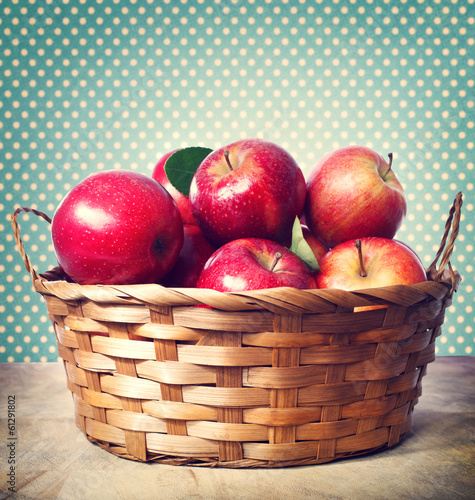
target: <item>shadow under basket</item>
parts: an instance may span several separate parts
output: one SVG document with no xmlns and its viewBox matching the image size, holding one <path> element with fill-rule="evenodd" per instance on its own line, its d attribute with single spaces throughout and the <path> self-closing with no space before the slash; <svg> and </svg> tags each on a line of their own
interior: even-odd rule
<svg viewBox="0 0 475 500">
<path fill-rule="evenodd" d="M 157 284 L 113 286 L 80 285 L 59 280 L 55 270 L 39 275 L 31 264 L 21 241 L 17 217 L 22 212 L 32 212 L 50 222 L 48 216 L 30 208 L 20 208 L 11 216 L 15 239 L 36 291 L 43 296 L 56 334 L 59 355 L 64 361 L 68 387 L 72 393 L 77 424 L 88 439 L 121 458 L 180 465 L 238 467 L 278 467 L 317 464 L 373 452 L 396 445 L 412 427 L 413 408 L 421 394 L 421 384 L 427 365 L 435 359 L 435 344 L 448 307 L 461 279 L 449 261 L 459 229 L 462 194 L 458 194 L 450 210 L 439 250 L 428 271 L 428 281 L 409 286 L 391 286 L 350 292 L 336 289 L 310 290 L 279 288 L 236 293 L 223 293 L 211 290 L 166 288 Z M 206 303 L 212 308 L 195 307 Z"/>
</svg>

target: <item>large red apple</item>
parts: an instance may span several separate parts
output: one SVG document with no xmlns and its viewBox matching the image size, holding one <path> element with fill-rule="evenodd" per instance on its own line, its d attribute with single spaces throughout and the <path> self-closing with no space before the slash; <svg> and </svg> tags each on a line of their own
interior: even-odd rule
<svg viewBox="0 0 475 500">
<path fill-rule="evenodd" d="M 204 265 L 213 253 L 217 250 L 217 246 L 208 240 L 197 225 L 193 224 L 184 224 L 184 240 L 182 249 L 174 266 L 170 272 L 162 279 L 160 283 L 169 287 L 184 287 L 189 288 L 196 287 L 197 282 Z"/>
<path fill-rule="evenodd" d="M 325 245 L 331 248 L 348 240 L 370 236 L 389 238 L 393 238 L 405 218 L 407 206 L 404 190 L 391 168 L 392 154 L 388 164 L 381 155 L 369 148 L 360 146 L 348 146 L 324 155 L 316 164 L 307 178 L 307 196 L 305 210 L 305 221 L 312 233 Z"/>
<path fill-rule="evenodd" d="M 422 282 L 427 280 L 426 272 L 417 254 L 405 244 L 393 239 L 374 237 L 367 237 L 347 241 L 331 249 L 319 262 L 321 270 L 315 277 L 318 288 L 336 288 L 350 291 L 367 288 L 381 287 L 393 285 L 409 285 Z"/>
<path fill-rule="evenodd" d="M 52 222 L 52 239 L 58 263 L 65 273 L 75 281 L 82 284 L 125 284 L 158 282 L 173 266 L 183 245 L 183 227 L 177 206 L 170 194 L 155 180 L 136 172 L 121 170 L 94 172 L 69 191 L 56 210 Z"/>
<path fill-rule="evenodd" d="M 177 190 L 170 182 L 165 171 L 165 164 L 169 157 L 179 149 L 175 149 L 163 155 L 157 162 L 152 173 L 152 178 L 158 182 L 168 191 L 175 201 L 179 210 L 184 225 L 185 224 L 195 224 L 191 209 L 189 198 Z"/>
<path fill-rule="evenodd" d="M 259 238 L 244 238 L 231 241 L 219 248 L 210 258 L 205 265 L 198 281 L 197 287 L 213 289 L 223 292 L 232 292 L 280 287 L 290 287 L 302 289 L 315 289 L 315 282 L 312 272 L 301 259 L 287 248 L 273 241 Z"/>
<path fill-rule="evenodd" d="M 273 143 L 259 139 L 247 139 L 238 141 L 210 153 L 201 163 L 194 175 L 190 187 L 189 195 L 193 216 L 205 235 L 219 245 L 235 239 L 254 237 L 283 242 L 290 237 L 293 223 L 296 216 L 300 216 L 304 206 L 306 191 L 305 181 L 302 171 L 289 153 Z"/>
</svg>

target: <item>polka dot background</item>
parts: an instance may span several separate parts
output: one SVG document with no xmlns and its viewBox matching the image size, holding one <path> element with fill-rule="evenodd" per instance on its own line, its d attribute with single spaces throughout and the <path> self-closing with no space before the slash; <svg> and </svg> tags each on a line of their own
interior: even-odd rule
<svg viewBox="0 0 475 500">
<path fill-rule="evenodd" d="M 452 262 L 464 279 L 449 311 L 437 348 L 437 355 L 474 355 L 474 232 L 473 228 L 474 138 L 474 0 L 365 0 L 176 0 L 113 0 L 0 0 L 0 235 L 0 361 L 15 362 L 57 361 L 55 337 L 41 296 L 35 293 L 13 240 L 9 216 L 18 205 L 36 208 L 50 215 L 70 188 L 89 174 L 104 169 L 132 169 L 149 175 L 159 157 L 173 148 L 196 145 L 217 148 L 241 138 L 260 137 L 278 143 L 295 157 L 305 174 L 325 152 L 351 144 L 368 145 L 384 155 L 394 152 L 394 170 L 408 193 L 408 216 L 396 237 L 412 245 L 427 266 L 435 255 L 450 206 L 458 190 L 464 193 L 463 221 Z M 31 214 L 19 217 L 27 252 L 40 272 L 56 265 L 47 223 Z"/>
</svg>

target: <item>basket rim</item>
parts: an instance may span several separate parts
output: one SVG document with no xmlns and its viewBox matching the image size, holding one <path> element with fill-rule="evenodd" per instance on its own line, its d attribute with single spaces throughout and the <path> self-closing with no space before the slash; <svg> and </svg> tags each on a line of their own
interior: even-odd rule
<svg viewBox="0 0 475 500">
<path fill-rule="evenodd" d="M 284 309 L 296 313 L 312 312 L 315 307 L 321 308 L 324 304 L 349 308 L 369 306 L 377 304 L 391 304 L 407 306 L 427 300 L 449 298 L 457 289 L 463 277 L 456 271 L 450 272 L 447 268 L 439 281 L 434 281 L 429 273 L 427 281 L 409 285 L 393 285 L 353 290 L 346 290 L 334 288 L 322 289 L 299 289 L 288 287 L 270 288 L 237 292 L 221 292 L 216 290 L 201 288 L 174 288 L 155 283 L 123 285 L 83 285 L 62 280 L 47 280 L 41 275 L 33 282 L 35 290 L 42 295 L 53 296 L 65 301 L 88 300 L 99 303 L 141 304 L 145 303 L 160 306 L 201 306 L 206 305 L 215 309 L 226 311 L 265 309 L 273 311 Z"/>
</svg>

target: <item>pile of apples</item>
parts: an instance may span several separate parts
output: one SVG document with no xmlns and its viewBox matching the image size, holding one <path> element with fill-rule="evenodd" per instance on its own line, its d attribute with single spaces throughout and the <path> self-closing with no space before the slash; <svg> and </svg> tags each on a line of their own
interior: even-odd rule
<svg viewBox="0 0 475 500">
<path fill-rule="evenodd" d="M 428 279 L 422 263 L 412 248 L 394 238 L 406 215 L 407 205 L 405 193 L 392 168 L 392 154 L 388 162 L 377 152 L 362 146 L 348 146 L 326 154 L 315 165 L 306 180 L 294 158 L 285 150 L 272 142 L 252 138 L 238 141 L 213 151 L 205 148 L 182 148 L 169 152 L 158 161 L 151 176 L 127 170 L 100 171 L 89 176 L 72 188 L 56 209 L 52 222 L 52 240 L 59 266 L 66 280 L 83 284 L 134 284 L 159 283 L 167 286 L 209 288 L 221 291 L 240 291 L 279 287 L 291 287 L 303 289 L 334 288 L 349 290 L 420 282 Z"/>
</svg>

